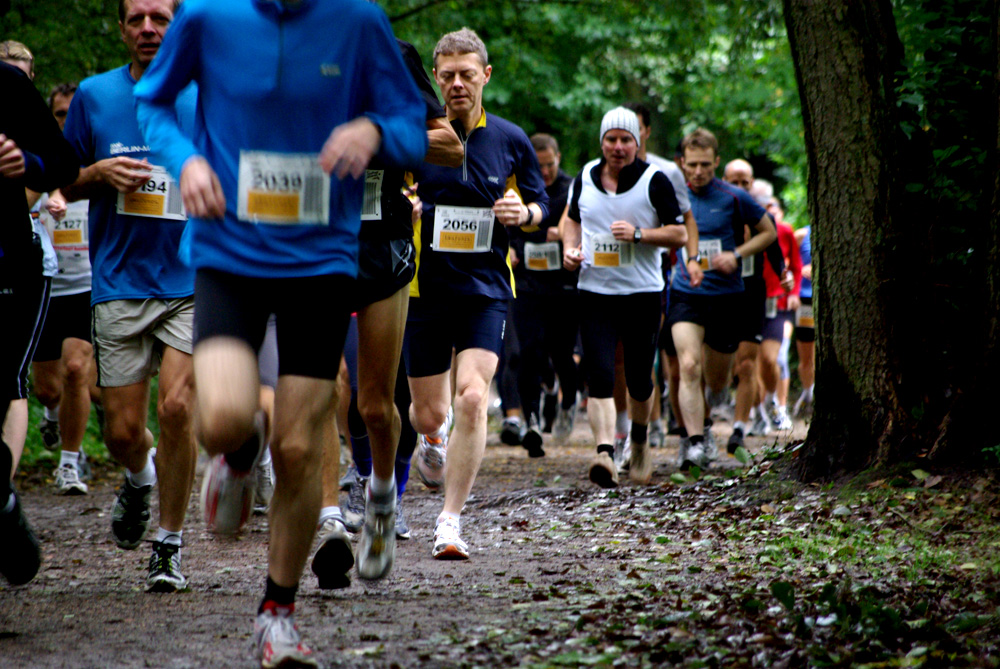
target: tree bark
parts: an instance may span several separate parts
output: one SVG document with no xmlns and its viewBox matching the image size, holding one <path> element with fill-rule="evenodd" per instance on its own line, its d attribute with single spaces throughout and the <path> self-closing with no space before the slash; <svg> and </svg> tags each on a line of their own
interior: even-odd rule
<svg viewBox="0 0 1000 669">
<path fill-rule="evenodd" d="M 914 405 L 905 385 L 917 388 L 911 351 L 919 350 L 919 329 L 911 328 L 916 310 L 913 270 L 906 262 L 920 235 L 906 214 L 906 147 L 900 130 L 893 77 L 902 69 L 902 49 L 888 0 L 784 0 L 785 18 L 799 85 L 809 165 L 808 194 L 814 244 L 817 357 L 816 410 L 801 457 L 801 477 L 813 479 L 894 459 L 903 450 L 913 447 Z"/>
</svg>

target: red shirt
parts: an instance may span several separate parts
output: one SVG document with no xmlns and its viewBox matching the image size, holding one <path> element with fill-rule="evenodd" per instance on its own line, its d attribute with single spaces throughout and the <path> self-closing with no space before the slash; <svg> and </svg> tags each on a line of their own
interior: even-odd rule
<svg viewBox="0 0 1000 669">
<path fill-rule="evenodd" d="M 799 296 L 802 278 L 802 263 L 798 245 L 794 236 L 794 231 L 791 226 L 785 223 L 776 223 L 778 241 L 785 263 L 786 268 L 792 272 L 794 279 L 794 286 L 790 294 Z M 764 277 L 766 285 L 768 298 L 775 297 L 779 298 L 777 306 L 778 310 L 787 310 L 787 295 L 780 285 L 780 278 L 775 273 L 769 263 L 764 263 Z"/>
</svg>

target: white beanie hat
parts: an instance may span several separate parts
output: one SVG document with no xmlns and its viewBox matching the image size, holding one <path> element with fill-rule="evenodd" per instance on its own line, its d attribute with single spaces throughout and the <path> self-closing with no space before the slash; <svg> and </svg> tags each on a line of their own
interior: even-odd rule
<svg viewBox="0 0 1000 669">
<path fill-rule="evenodd" d="M 638 116 L 631 110 L 619 106 L 607 112 L 604 116 L 601 125 L 600 136 L 601 142 L 609 130 L 616 129 L 624 130 L 630 133 L 633 137 L 637 145 L 640 143 L 639 135 L 640 133 Z"/>
</svg>

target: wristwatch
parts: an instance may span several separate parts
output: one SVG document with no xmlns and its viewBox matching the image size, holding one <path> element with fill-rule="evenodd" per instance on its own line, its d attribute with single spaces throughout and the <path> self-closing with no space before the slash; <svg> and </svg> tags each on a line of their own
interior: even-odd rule
<svg viewBox="0 0 1000 669">
<path fill-rule="evenodd" d="M 733 253 L 734 253 L 735 258 L 738 259 L 742 258 L 742 256 L 738 249 L 734 249 Z"/>
<path fill-rule="evenodd" d="M 699 264 L 700 266 L 701 260 L 701 255 L 702 254 L 698 253 L 697 254 L 693 256 L 689 256 L 687 262 L 693 261 Z"/>
<path fill-rule="evenodd" d="M 633 243 L 640 243 L 642 240 L 642 232 L 641 228 L 635 227 L 633 235 Z"/>
</svg>

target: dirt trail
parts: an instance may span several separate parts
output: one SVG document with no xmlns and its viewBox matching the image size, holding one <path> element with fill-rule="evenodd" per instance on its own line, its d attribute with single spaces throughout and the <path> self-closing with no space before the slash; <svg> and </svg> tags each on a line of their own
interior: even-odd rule
<svg viewBox="0 0 1000 669">
<path fill-rule="evenodd" d="M 685 576 L 710 593 L 725 574 L 683 566 L 699 564 L 699 543 L 718 539 L 710 528 L 663 522 L 663 511 L 689 508 L 695 514 L 706 496 L 669 482 L 678 439 L 668 438 L 668 447 L 653 452 L 657 467 L 652 487 L 625 486 L 612 493 L 599 490 L 586 479 L 590 432 L 581 420 L 568 447 L 548 447 L 545 459 L 529 460 L 522 449 L 499 446 L 492 435 L 484 465 L 463 518 L 463 535 L 472 549 L 468 562 L 440 562 L 430 559 L 432 525 L 442 499 L 413 480 L 405 498 L 413 539 L 399 542 L 395 569 L 386 581 L 370 585 L 353 576 L 350 589 L 320 591 L 310 571 L 303 579 L 298 602 L 300 629 L 325 666 L 498 666 L 590 663 L 597 653 L 633 653 L 628 664 L 666 661 L 649 642 L 595 644 L 586 629 L 589 622 L 620 611 L 626 621 L 668 604 L 644 602 L 644 581 Z M 266 573 L 266 519 L 256 517 L 238 540 L 220 540 L 205 531 L 192 495 L 182 566 L 191 586 L 187 592 L 169 595 L 146 594 L 143 587 L 149 553 L 147 544 L 130 553 L 116 548 L 109 537 L 109 510 L 119 475 L 110 470 L 99 473 L 88 497 L 54 497 L 40 473 L 23 483 L 25 507 L 43 545 L 43 568 L 34 582 L 23 588 L 0 587 L 0 667 L 164 667 L 255 666 L 251 648 L 252 621 Z M 727 467 L 739 467 L 734 459 L 721 455 Z"/>
</svg>

